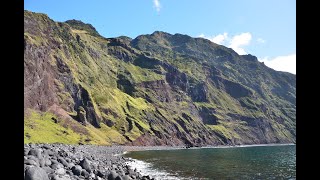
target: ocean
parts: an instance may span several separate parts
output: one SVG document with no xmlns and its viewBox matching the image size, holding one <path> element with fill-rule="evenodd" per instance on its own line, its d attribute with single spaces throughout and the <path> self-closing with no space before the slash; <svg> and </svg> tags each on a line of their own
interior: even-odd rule
<svg viewBox="0 0 320 180">
<path fill-rule="evenodd" d="M 208 148 L 185 149 L 171 150 L 159 150 L 137 151 L 128 152 L 124 156 L 128 157 L 134 161 L 128 163 L 129 166 L 135 168 L 143 174 L 148 175 L 156 179 L 165 180 L 187 179 L 194 180 L 216 179 L 220 180 L 227 179 L 296 179 L 296 145 L 268 145 L 266 146 L 251 146 Z"/>
</svg>

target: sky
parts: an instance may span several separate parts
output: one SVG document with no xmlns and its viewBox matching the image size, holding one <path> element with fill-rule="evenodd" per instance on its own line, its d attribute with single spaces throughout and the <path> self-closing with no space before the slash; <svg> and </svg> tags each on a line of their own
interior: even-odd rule
<svg viewBox="0 0 320 180">
<path fill-rule="evenodd" d="M 259 60 L 263 62 L 268 66 L 279 71 L 284 71 L 296 74 L 296 0 L 116 0 L 44 0 L 24 0 L 25 10 L 47 14 L 53 20 L 61 22 L 72 19 L 76 19 L 93 25 L 100 34 L 105 37 L 115 37 L 124 35 L 129 37 L 134 38 L 142 34 L 150 34 L 156 31 L 163 31 L 173 34 L 177 33 L 184 34 L 194 37 L 199 37 L 206 38 L 214 42 L 231 48 L 239 54 L 251 54 L 257 56 Z"/>
</svg>

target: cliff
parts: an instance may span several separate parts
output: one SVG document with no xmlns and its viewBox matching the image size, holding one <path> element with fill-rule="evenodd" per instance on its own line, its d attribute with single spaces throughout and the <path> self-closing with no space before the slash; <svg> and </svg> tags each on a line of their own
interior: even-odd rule
<svg viewBox="0 0 320 180">
<path fill-rule="evenodd" d="M 289 73 L 276 71 L 264 65 L 254 55 L 239 55 L 231 49 L 202 38 L 193 38 L 187 35 L 166 33 L 158 31 L 148 35 L 141 35 L 133 39 L 123 36 L 115 38 L 106 38 L 101 36 L 92 25 L 75 20 L 56 22 L 50 19 L 47 15 L 25 11 L 24 15 L 24 68 L 25 142 L 52 142 L 94 144 L 161 145 L 216 145 L 239 144 L 280 143 L 295 142 L 296 117 L 296 76 Z"/>
</svg>

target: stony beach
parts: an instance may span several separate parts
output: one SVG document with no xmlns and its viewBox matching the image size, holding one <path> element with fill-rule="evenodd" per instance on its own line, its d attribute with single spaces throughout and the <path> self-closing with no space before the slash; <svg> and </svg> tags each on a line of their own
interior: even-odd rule
<svg viewBox="0 0 320 180">
<path fill-rule="evenodd" d="M 150 176 L 142 175 L 133 167 L 126 165 L 126 162 L 131 161 L 130 159 L 122 156 L 123 153 L 129 151 L 151 150 L 174 149 L 180 149 L 184 147 L 171 147 L 155 146 L 151 147 L 135 146 L 107 146 L 85 145 L 46 144 L 24 144 L 24 172 L 25 180 L 75 180 L 86 179 L 99 180 L 103 179 L 112 180 L 118 180 L 141 179 L 141 180 L 154 179 Z"/>
</svg>

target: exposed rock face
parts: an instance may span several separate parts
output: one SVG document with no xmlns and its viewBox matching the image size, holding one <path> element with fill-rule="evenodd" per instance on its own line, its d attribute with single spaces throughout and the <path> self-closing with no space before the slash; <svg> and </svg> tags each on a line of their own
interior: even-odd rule
<svg viewBox="0 0 320 180">
<path fill-rule="evenodd" d="M 61 118 L 65 118 L 80 122 L 84 125 L 91 125 L 95 127 L 94 134 L 99 134 L 109 138 L 111 143 L 118 143 L 132 145 L 205 145 L 271 143 L 286 143 L 295 141 L 296 113 L 296 92 L 295 75 L 288 73 L 274 71 L 258 61 L 256 57 L 251 55 L 239 55 L 231 49 L 211 42 L 201 38 L 193 38 L 186 35 L 165 33 L 157 31 L 150 35 L 141 35 L 134 39 L 123 36 L 116 38 L 105 38 L 99 35 L 93 27 L 80 21 L 73 20 L 62 23 L 53 21 L 45 15 L 25 11 L 25 57 L 24 62 L 25 80 L 24 84 L 25 101 L 25 108 L 38 110 L 44 112 L 49 111 Z M 120 134 L 123 138 L 116 137 L 114 131 Z"/>
</svg>

